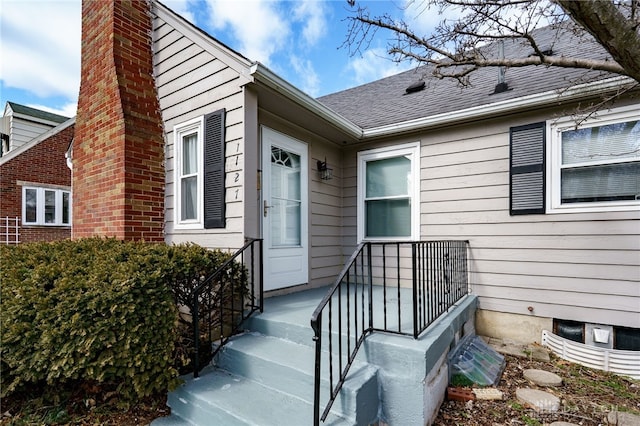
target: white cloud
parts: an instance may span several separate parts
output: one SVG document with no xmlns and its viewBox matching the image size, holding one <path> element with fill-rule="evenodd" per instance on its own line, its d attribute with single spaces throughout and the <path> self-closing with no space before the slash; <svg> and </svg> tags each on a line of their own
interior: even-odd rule
<svg viewBox="0 0 640 426">
<path fill-rule="evenodd" d="M 196 22 L 194 14 L 190 11 L 189 6 L 192 0 L 164 0 L 161 2 L 179 15 L 188 20 L 189 22 L 194 23 Z"/>
<path fill-rule="evenodd" d="M 268 65 L 272 55 L 284 46 L 290 32 L 290 25 L 284 15 L 278 7 L 279 2 L 264 0 L 246 0 L 242 1 L 216 0 L 207 0 L 210 11 L 209 23 L 215 30 L 230 30 L 239 44 L 238 50 L 245 56 L 252 60 L 257 60 Z"/>
<path fill-rule="evenodd" d="M 290 58 L 290 63 L 296 76 L 300 80 L 297 84 L 301 90 L 313 97 L 317 97 L 320 90 L 320 78 L 314 69 L 313 64 L 309 59 L 305 59 L 298 56 L 292 55 Z"/>
<path fill-rule="evenodd" d="M 61 95 L 73 99 L 78 96 L 80 76 L 80 60 L 81 8 L 80 1 L 34 1 L 3 1 L 0 19 L 0 54 L 2 61 L 0 68 L 0 78 L 7 87 L 24 89 L 40 97 Z"/>
<path fill-rule="evenodd" d="M 302 32 L 303 39 L 307 45 L 315 45 L 327 32 L 327 24 L 326 9 L 324 4 L 317 0 L 307 0 L 296 2 L 293 11 L 293 16 L 296 21 L 305 23 Z"/>
<path fill-rule="evenodd" d="M 74 117 L 76 114 L 77 106 L 77 102 L 72 102 L 64 105 L 60 108 L 53 108 L 48 106 L 35 104 L 30 104 L 26 106 L 30 106 L 29 107 L 48 112 L 68 117 Z"/>
<path fill-rule="evenodd" d="M 403 18 L 408 27 L 418 35 L 425 36 L 432 34 L 437 25 L 444 20 L 458 19 L 460 16 L 460 9 L 451 7 L 441 12 L 438 7 L 435 7 L 428 2 L 423 0 L 404 0 L 403 9 Z"/>
<path fill-rule="evenodd" d="M 354 76 L 352 79 L 355 84 L 359 85 L 393 75 L 412 68 L 413 67 L 409 62 L 396 63 L 391 60 L 385 49 L 381 48 L 374 48 L 366 51 L 360 56 L 351 59 L 347 66 L 347 71 Z"/>
</svg>

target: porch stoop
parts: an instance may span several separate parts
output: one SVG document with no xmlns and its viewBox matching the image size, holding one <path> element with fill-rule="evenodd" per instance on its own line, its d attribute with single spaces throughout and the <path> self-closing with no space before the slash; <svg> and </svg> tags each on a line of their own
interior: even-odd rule
<svg viewBox="0 0 640 426">
<path fill-rule="evenodd" d="M 171 416 L 154 420 L 152 426 L 181 425 L 253 425 L 304 426 L 313 424 L 314 343 L 309 321 L 311 314 L 326 292 L 325 288 L 265 299 L 264 312 L 247 320 L 245 333 L 234 337 L 220 352 L 215 363 L 202 370 L 199 378 L 185 376 L 183 385 L 168 395 L 168 403 L 172 411 Z M 446 380 L 433 388 L 434 377 L 446 376 L 446 354 L 465 322 L 472 318 L 475 311 L 475 298 L 470 298 L 464 306 L 454 307 L 459 313 L 433 326 L 435 333 L 428 331 L 418 341 L 409 337 L 374 333 L 366 339 L 333 406 L 325 425 L 370 425 L 382 421 L 390 425 L 430 424 L 430 417 L 425 418 L 425 404 L 429 406 L 426 411 L 437 411 L 446 387 Z M 328 363 L 322 359 L 323 380 L 328 380 Z M 321 399 L 323 407 L 329 396 L 322 394 Z M 328 389 L 327 384 L 323 382 L 321 389 Z"/>
</svg>

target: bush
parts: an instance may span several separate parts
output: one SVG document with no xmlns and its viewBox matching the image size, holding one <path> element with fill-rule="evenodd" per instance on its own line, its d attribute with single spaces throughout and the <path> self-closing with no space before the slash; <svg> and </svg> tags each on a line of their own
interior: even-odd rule
<svg viewBox="0 0 640 426">
<path fill-rule="evenodd" d="M 8 395 L 28 384 L 45 383 L 50 386 L 63 386 L 79 380 L 113 385 L 124 400 L 131 400 L 169 389 L 178 384 L 177 369 L 182 362 L 174 360 L 176 343 L 182 339 L 177 332 L 179 293 L 186 293 L 227 259 L 230 255 L 192 245 L 174 246 L 93 238 L 84 240 L 26 244 L 0 248 L 2 263 L 0 274 L 1 295 L 0 324 L 2 328 L 1 344 L 2 396 Z"/>
<path fill-rule="evenodd" d="M 216 250 L 207 250 L 195 245 L 188 244 L 172 247 L 170 252 L 172 269 L 171 274 L 171 286 L 175 301 L 179 308 L 178 339 L 174 353 L 175 363 L 181 374 L 193 371 L 193 362 L 195 354 L 195 345 L 192 318 L 196 303 L 199 311 L 200 345 L 199 363 L 200 368 L 211 359 L 211 343 L 219 339 L 223 333 L 227 337 L 241 322 L 248 293 L 247 283 L 248 279 L 246 268 L 237 261 L 229 262 L 226 267 L 218 271 L 233 255 L 229 253 Z M 193 293 L 200 286 L 204 287 L 199 294 L 197 303 Z M 216 271 L 221 272 L 212 279 L 212 274 Z"/>
</svg>

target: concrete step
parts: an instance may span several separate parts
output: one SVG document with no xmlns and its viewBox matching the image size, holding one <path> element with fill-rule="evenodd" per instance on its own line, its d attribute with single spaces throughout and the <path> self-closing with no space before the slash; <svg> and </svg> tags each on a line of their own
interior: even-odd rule
<svg viewBox="0 0 640 426">
<path fill-rule="evenodd" d="M 260 426 L 293 426 L 313 424 L 313 404 L 290 393 L 286 393 L 220 369 L 206 369 L 198 379 L 191 379 L 175 391 L 169 394 L 168 403 L 172 411 L 172 416 L 152 422 L 153 426 L 193 424 L 191 425 Z M 325 424 L 337 426 L 356 425 L 355 421 L 331 414 Z"/>
<path fill-rule="evenodd" d="M 244 324 L 244 329 L 253 332 L 257 332 L 266 335 L 279 338 L 299 344 L 309 346 L 316 346 L 313 339 L 314 334 L 310 324 L 310 314 L 303 310 L 306 315 L 301 314 L 295 312 L 286 314 L 280 312 L 259 314 L 251 317 Z M 362 325 L 360 316 L 358 319 L 357 331 L 355 321 L 352 321 L 348 329 L 346 322 L 343 323 L 339 340 L 338 337 L 338 324 L 337 315 L 340 313 L 335 309 L 333 315 L 334 317 L 332 327 L 332 344 L 336 349 L 340 339 L 345 352 L 348 344 L 353 348 L 362 332 Z M 325 348 L 328 344 L 328 329 L 329 325 L 326 320 L 322 325 L 323 332 L 322 336 Z M 348 343 L 347 341 L 347 331 L 349 331 L 350 338 Z"/>
<path fill-rule="evenodd" d="M 297 317 L 291 314 L 287 315 L 282 315 L 266 313 L 251 316 L 244 324 L 244 329 L 282 339 L 295 343 L 308 346 L 312 346 L 314 344 L 313 340 L 314 334 L 310 326 L 310 314 L 306 315 L 305 322 L 301 322 Z"/>
<path fill-rule="evenodd" d="M 314 371 L 315 352 L 312 347 L 257 333 L 246 333 L 232 339 L 221 352 L 216 361 L 216 366 L 282 392 L 290 393 L 311 403 L 313 399 Z M 376 419 L 378 412 L 378 393 L 377 368 L 369 364 L 354 361 L 339 395 L 332 408 L 338 415 L 354 419 L 359 424 L 365 424 Z M 328 401 L 329 377 L 328 357 L 325 352 L 322 363 L 321 401 L 323 405 Z M 337 381 L 339 373 L 335 365 L 334 370 L 334 385 Z M 346 365 L 346 359 L 342 362 Z"/>
</svg>

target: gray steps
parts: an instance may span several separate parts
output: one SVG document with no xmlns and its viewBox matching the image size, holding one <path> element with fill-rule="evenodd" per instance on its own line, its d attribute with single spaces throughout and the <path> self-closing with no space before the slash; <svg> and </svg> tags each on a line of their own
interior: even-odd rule
<svg viewBox="0 0 640 426">
<path fill-rule="evenodd" d="M 314 369 L 315 350 L 311 347 L 256 333 L 247 333 L 233 339 L 221 352 L 216 363 L 218 367 L 250 379 L 283 392 L 291 393 L 307 401 L 313 401 Z M 334 404 L 337 411 L 363 424 L 376 418 L 378 409 L 377 400 L 378 385 L 377 380 L 377 369 L 370 364 L 354 362 L 341 391 Z M 328 401 L 328 391 L 329 381 L 327 353 L 322 360 L 322 379 L 321 389 L 327 393 L 321 395 L 321 402 Z"/>
<path fill-rule="evenodd" d="M 313 406 L 308 402 L 289 394 L 273 389 L 241 376 L 234 375 L 219 369 L 212 369 L 169 395 L 168 404 L 172 410 L 172 417 L 176 416 L 181 419 L 187 419 L 192 425 L 222 425 L 226 426 L 247 425 L 261 426 L 266 425 L 288 425 L 295 426 L 312 424 Z M 356 423 L 335 416 L 331 416 L 326 423 L 332 425 L 352 425 Z"/>
<path fill-rule="evenodd" d="M 310 324 L 310 315 L 308 316 L 307 321 L 302 323 L 292 322 L 291 318 L 265 314 L 251 316 L 244 324 L 244 328 L 251 331 L 278 338 L 303 345 L 312 346 L 314 334 Z"/>
<path fill-rule="evenodd" d="M 313 394 L 315 350 L 312 339 L 313 333 L 309 325 L 300 325 L 299 317 L 263 314 L 251 318 L 244 327 L 252 331 L 234 337 L 218 355 L 214 366 L 206 367 L 197 379 L 186 375 L 184 385 L 169 394 L 168 403 L 172 411 L 171 416 L 155 420 L 152 426 L 213 425 L 254 425 L 258 426 L 281 425 L 310 425 L 313 421 Z M 325 425 L 369 425 L 377 419 L 379 403 L 378 390 L 378 369 L 370 364 L 354 362 L 340 394 L 334 403 Z M 323 377 L 321 401 L 323 408 L 328 398 L 328 357 L 325 353 L 322 361 Z M 334 384 L 337 379 L 337 368 L 334 372 Z"/>
</svg>

